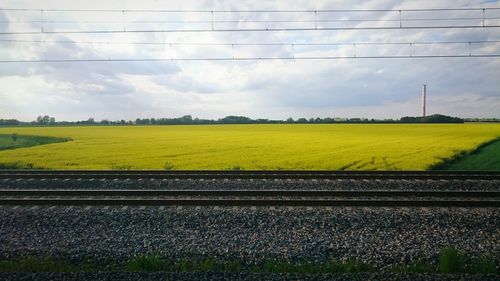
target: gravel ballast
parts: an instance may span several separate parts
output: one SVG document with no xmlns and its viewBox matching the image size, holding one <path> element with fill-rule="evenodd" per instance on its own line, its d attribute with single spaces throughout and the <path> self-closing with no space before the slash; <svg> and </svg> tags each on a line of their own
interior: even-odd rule
<svg viewBox="0 0 500 281">
<path fill-rule="evenodd" d="M 471 256 L 488 254 L 498 258 L 500 251 L 500 210 L 496 208 L 353 208 L 340 207 L 328 209 L 323 208 L 251 207 L 237 208 L 227 207 L 57 207 L 0 207 L 0 257 L 4 259 L 26 255 L 43 257 L 49 254 L 76 262 L 88 257 L 95 260 L 125 262 L 139 254 L 157 254 L 167 259 L 214 257 L 219 260 L 238 261 L 257 263 L 266 258 L 295 262 L 307 261 L 318 263 L 334 259 L 341 261 L 355 259 L 381 267 L 396 264 L 413 262 L 420 257 L 436 259 L 439 251 L 450 245 Z"/>
<path fill-rule="evenodd" d="M 332 207 L 142 207 L 120 206 L 45 206 L 23 207 L 0 206 L 0 259 L 15 259 L 23 256 L 50 257 L 76 264 L 86 260 L 91 260 L 101 265 L 123 265 L 138 255 L 157 255 L 166 260 L 194 260 L 212 258 L 220 262 L 238 262 L 244 265 L 262 264 L 266 259 L 295 263 L 308 262 L 320 264 L 334 259 L 339 262 L 355 259 L 373 266 L 380 271 L 373 273 L 341 274 L 326 275 L 280 274 L 248 272 L 233 273 L 211 272 L 172 272 L 138 273 L 127 272 L 71 273 L 0 273 L 0 280 L 220 280 L 495 280 L 495 276 L 409 274 L 389 273 L 389 268 L 395 265 L 411 264 L 422 258 L 437 263 L 439 251 L 447 247 L 454 247 L 470 258 L 488 255 L 499 261 L 500 254 L 500 208 L 428 208 Z M 88 179 L 26 180 L 4 179 L 0 181 L 0 189 L 111 189 L 282 190 L 396 190 L 499 191 L 500 181 L 472 180 L 269 180 L 256 179 L 229 180 L 149 179 L 92 180 Z"/>
</svg>

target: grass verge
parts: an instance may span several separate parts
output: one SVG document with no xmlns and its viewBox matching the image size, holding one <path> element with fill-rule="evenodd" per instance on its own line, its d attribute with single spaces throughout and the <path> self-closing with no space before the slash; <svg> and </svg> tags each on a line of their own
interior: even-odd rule
<svg viewBox="0 0 500 281">
<path fill-rule="evenodd" d="M 11 260 L 0 260 L 0 272 L 82 272 L 115 271 L 142 272 L 240 272 L 273 273 L 319 274 L 338 273 L 383 272 L 387 271 L 401 273 L 455 274 L 459 273 L 500 275 L 498 261 L 489 256 L 475 257 L 468 257 L 453 248 L 442 249 L 437 263 L 422 259 L 413 264 L 402 265 L 387 269 L 380 269 L 366 263 L 355 260 L 342 262 L 333 260 L 323 263 L 316 264 L 308 262 L 298 263 L 270 260 L 265 260 L 258 264 L 247 264 L 237 261 L 218 261 L 212 258 L 193 260 L 184 259 L 176 260 L 166 260 L 156 255 L 139 255 L 128 262 L 123 264 L 108 264 L 104 265 L 89 261 L 78 264 L 72 264 L 59 259 L 46 258 L 40 259 L 29 256 Z"/>
<path fill-rule="evenodd" d="M 477 170 L 500 171 L 500 139 L 497 138 L 480 146 L 472 152 L 463 152 L 456 155 L 455 157 L 435 166 L 431 167 L 430 170 L 449 170 L 462 171 Z"/>
<path fill-rule="evenodd" d="M 429 260 L 421 259 L 413 264 L 397 266 L 392 268 L 390 271 L 406 273 L 431 273 L 454 274 L 460 273 L 477 274 L 490 274 L 499 275 L 500 273 L 498 260 L 490 256 L 468 257 L 454 248 L 449 247 L 442 250 L 439 255 L 439 260 L 437 264 L 433 263 Z"/>
<path fill-rule="evenodd" d="M 4 134 L 0 134 L 0 151 L 7 150 L 11 150 L 15 149 L 35 146 L 48 144 L 55 143 L 66 142 L 72 140 L 69 138 L 63 138 L 40 136 L 26 135 L 10 134 L 8 135 Z M 18 161 L 11 162 L 4 162 L 0 163 L 0 169 L 41 169 L 43 168 L 30 162 Z"/>
<path fill-rule="evenodd" d="M 30 256 L 25 256 L 17 259 L 9 260 L 0 260 L 0 272 L 94 272 L 101 271 L 104 267 L 99 266 L 95 263 L 91 261 L 83 262 L 79 264 L 73 264 L 68 262 L 61 259 L 56 259 L 48 257 L 44 258 L 37 258 Z"/>
<path fill-rule="evenodd" d="M 7 150 L 40 145 L 70 141 L 70 138 L 63 138 L 42 136 L 24 135 L 10 134 L 8 135 L 4 134 L 0 134 L 0 150 Z"/>
</svg>

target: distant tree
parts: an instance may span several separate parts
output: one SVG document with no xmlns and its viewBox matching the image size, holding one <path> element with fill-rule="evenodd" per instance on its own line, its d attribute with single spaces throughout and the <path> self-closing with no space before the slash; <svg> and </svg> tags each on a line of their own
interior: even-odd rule
<svg viewBox="0 0 500 281">
<path fill-rule="evenodd" d="M 289 117 L 286 121 L 286 123 L 294 123 L 294 119 L 290 117 L 290 119 Z"/>
<path fill-rule="evenodd" d="M 400 120 L 401 123 L 417 123 L 417 118 L 415 117 L 405 116 L 407 117 L 402 117 Z"/>
<path fill-rule="evenodd" d="M 250 119 L 249 123 L 255 123 L 264 124 L 271 123 L 275 123 L 275 121 L 267 119 L 258 119 L 254 120 Z"/>
<path fill-rule="evenodd" d="M 17 134 L 15 133 L 14 132 L 11 136 L 13 142 L 16 142 L 18 138 Z"/>
<path fill-rule="evenodd" d="M 150 119 L 146 118 L 143 119 L 137 118 L 134 123 L 138 125 L 149 125 L 150 123 Z"/>
<path fill-rule="evenodd" d="M 56 123 L 56 119 L 54 117 L 50 117 L 49 120 L 48 124 L 55 124 Z"/>
<path fill-rule="evenodd" d="M 19 125 L 22 123 L 18 120 L 14 119 L 0 119 L 0 126 L 3 125 Z"/>
<path fill-rule="evenodd" d="M 53 120 L 50 116 L 46 115 L 43 115 L 45 116 L 38 116 L 36 120 L 36 124 L 45 125 L 52 123 L 50 122 L 53 121 L 54 121 L 55 124 L 55 117 Z"/>
<path fill-rule="evenodd" d="M 185 115 L 181 117 L 181 118 L 189 120 L 193 120 L 192 116 L 190 115 Z"/>
<path fill-rule="evenodd" d="M 185 115 L 179 118 L 178 119 L 181 124 L 188 124 L 192 123 L 193 120 L 191 115 Z"/>
<path fill-rule="evenodd" d="M 402 117 L 400 120 L 401 123 L 464 123 L 464 120 L 460 118 L 437 114 L 432 115 L 423 117 Z"/>
<path fill-rule="evenodd" d="M 219 120 L 219 122 L 223 124 L 245 124 L 252 123 L 252 119 L 249 118 L 244 116 L 227 116 Z"/>
</svg>

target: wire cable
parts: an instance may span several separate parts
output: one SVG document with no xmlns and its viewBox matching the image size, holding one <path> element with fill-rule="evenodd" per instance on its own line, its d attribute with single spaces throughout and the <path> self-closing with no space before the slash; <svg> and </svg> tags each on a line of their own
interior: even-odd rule
<svg viewBox="0 0 500 281">
<path fill-rule="evenodd" d="M 456 26 L 410 26 L 366 27 L 329 27 L 295 28 L 262 28 L 240 29 L 166 29 L 132 30 L 128 29 L 122 30 L 89 30 L 67 31 L 33 31 L 11 32 L 0 32 L 0 35 L 24 35 L 47 34 L 101 34 L 124 33 L 189 33 L 222 32 L 269 32 L 292 31 L 331 31 L 354 30 L 404 30 L 427 29 L 465 29 L 488 28 L 498 28 L 500 25 L 458 25 Z"/>
<path fill-rule="evenodd" d="M 202 42 L 124 42 L 102 41 L 83 41 L 61 40 L 33 40 L 11 39 L 0 39 L 0 42 L 9 43 L 34 43 L 43 44 L 47 43 L 64 44 L 87 44 L 94 45 L 92 44 L 101 45 L 150 45 L 183 46 L 350 46 L 354 44 L 359 45 L 425 45 L 457 44 L 479 44 L 500 43 L 500 40 L 482 40 L 460 41 L 443 41 L 399 42 L 313 42 L 309 43 L 279 42 L 268 42 L 246 43 L 240 43 L 236 42 L 232 43 Z"/>
<path fill-rule="evenodd" d="M 454 18 L 412 18 L 404 19 L 406 18 L 398 19 L 328 19 L 306 20 L 248 20 L 244 19 L 238 20 L 187 20 L 183 21 L 179 20 L 148 20 L 126 21 L 91 21 L 83 20 L 85 21 L 65 20 L 28 20 L 24 21 L 20 20 L 16 21 L 0 21 L 0 24 L 17 24 L 39 23 L 58 24 L 128 24 L 173 23 L 197 24 L 201 23 L 205 24 L 212 23 L 313 23 L 350 22 L 394 22 L 433 21 L 455 21 L 478 20 L 498 20 L 500 17 L 488 17 L 484 18 L 480 17 L 456 17 Z"/>
<path fill-rule="evenodd" d="M 477 11 L 500 10 L 500 7 L 472 7 L 470 8 L 433 8 L 411 9 L 318 9 L 296 10 L 212 10 L 190 9 L 183 10 L 177 9 L 65 9 L 21 8 L 0 8 L 0 11 L 37 12 L 41 11 L 48 12 L 101 12 L 124 13 L 342 13 L 375 12 L 425 12 L 460 11 Z"/>
<path fill-rule="evenodd" d="M 495 58 L 500 57 L 500 54 L 486 54 L 478 55 L 472 54 L 470 55 L 411 55 L 389 56 L 323 56 L 301 57 L 243 57 L 205 58 L 148 58 L 126 59 L 116 59 L 112 58 L 106 59 L 50 59 L 28 60 L 0 60 L 0 63 L 55 63 L 88 62 L 157 62 L 180 61 L 259 61 L 282 60 L 327 60 L 350 59 L 413 59 L 436 58 Z"/>
</svg>

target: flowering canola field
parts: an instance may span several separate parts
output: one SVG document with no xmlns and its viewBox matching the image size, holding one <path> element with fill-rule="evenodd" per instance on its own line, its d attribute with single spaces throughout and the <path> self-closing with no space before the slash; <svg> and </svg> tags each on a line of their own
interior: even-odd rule
<svg viewBox="0 0 500 281">
<path fill-rule="evenodd" d="M 387 170 L 425 170 L 461 152 L 474 150 L 479 145 L 500 137 L 500 124 L 296 124 L 268 124 L 264 125 L 217 125 L 195 126 L 99 126 L 77 127 L 0 127 L 0 134 L 36 135 L 58 137 L 69 137 L 73 141 L 0 151 L 0 164 L 9 164 L 22 166 L 26 164 L 39 168 L 58 169 L 229 169 L 239 168 L 247 170 L 258 169 L 280 169 Z"/>
</svg>

